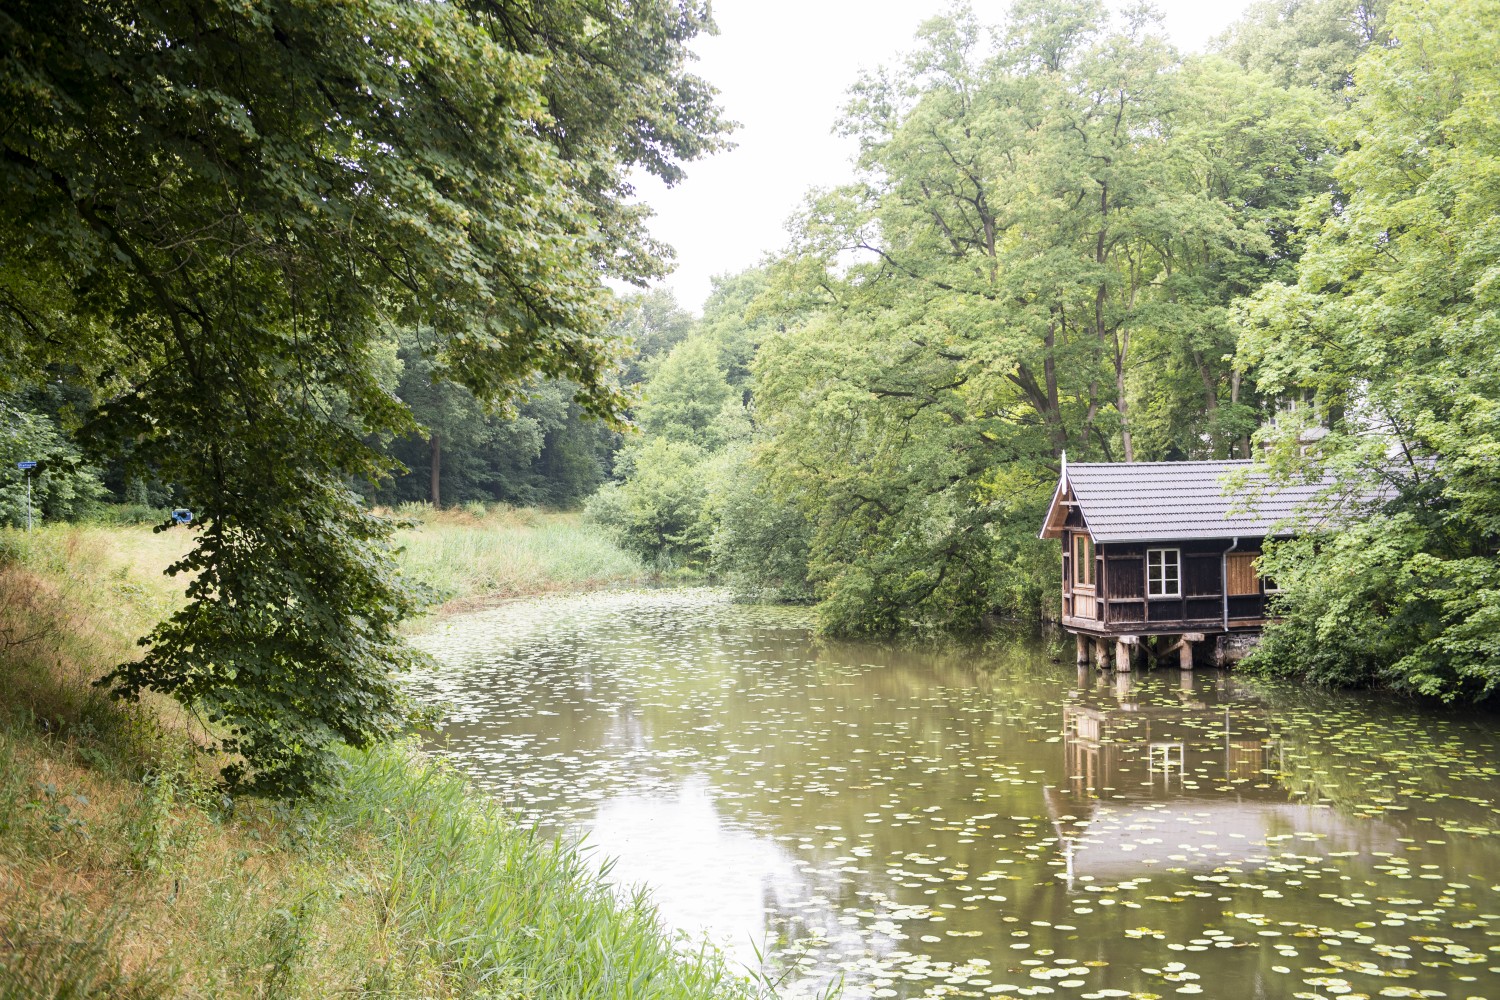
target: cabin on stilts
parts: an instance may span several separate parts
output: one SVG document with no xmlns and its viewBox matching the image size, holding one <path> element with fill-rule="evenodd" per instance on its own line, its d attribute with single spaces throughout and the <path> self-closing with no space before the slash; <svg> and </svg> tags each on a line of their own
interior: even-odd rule
<svg viewBox="0 0 1500 1000">
<path fill-rule="evenodd" d="M 1226 666 L 1251 649 L 1265 622 L 1275 583 L 1261 575 L 1258 561 L 1264 541 L 1294 535 L 1296 525 L 1323 520 L 1315 514 L 1329 482 L 1274 484 L 1249 461 L 1068 463 L 1064 455 L 1062 472 L 1040 536 L 1062 541 L 1062 627 L 1075 635 L 1078 661 L 1125 671 L 1148 656 L 1190 669 L 1196 664 Z"/>
</svg>

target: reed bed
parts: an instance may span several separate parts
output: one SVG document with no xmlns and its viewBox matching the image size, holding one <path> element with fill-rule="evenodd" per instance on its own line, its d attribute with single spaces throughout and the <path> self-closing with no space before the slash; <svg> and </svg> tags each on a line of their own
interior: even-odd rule
<svg viewBox="0 0 1500 1000">
<path fill-rule="evenodd" d="M 587 524 L 575 513 L 473 505 L 464 509 L 436 511 L 423 505 L 406 505 L 394 513 L 413 525 L 397 534 L 402 569 L 432 589 L 451 611 L 488 601 L 558 590 L 584 590 L 610 585 L 640 583 L 649 573 L 637 557 L 625 551 L 597 527 Z"/>
</svg>

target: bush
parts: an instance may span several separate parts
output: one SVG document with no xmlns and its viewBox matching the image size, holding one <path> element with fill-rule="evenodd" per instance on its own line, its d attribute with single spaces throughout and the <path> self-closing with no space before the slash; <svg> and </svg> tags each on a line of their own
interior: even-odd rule
<svg viewBox="0 0 1500 1000">
<path fill-rule="evenodd" d="M 811 601 L 815 595 L 807 574 L 812 530 L 801 509 L 787 499 L 776 495 L 763 472 L 750 460 L 745 448 L 736 448 L 717 463 L 713 479 L 716 485 L 713 505 L 716 526 L 712 539 L 712 566 L 741 598 L 772 601 Z"/>
<path fill-rule="evenodd" d="M 1326 537 L 1304 538 L 1267 546 L 1262 563 L 1265 574 L 1283 587 L 1272 608 L 1280 620 L 1271 625 L 1246 666 L 1266 674 L 1294 677 L 1334 686 L 1376 686 L 1445 701 L 1485 699 L 1500 685 L 1500 566 L 1490 554 L 1442 558 L 1432 553 L 1438 547 L 1419 525 L 1421 517 L 1400 512 L 1377 515 Z"/>
<path fill-rule="evenodd" d="M 154 506 L 140 503 L 99 503 L 91 506 L 83 515 L 82 520 L 106 526 L 146 525 L 166 524 L 171 518 L 171 508 Z"/>
<path fill-rule="evenodd" d="M 708 564 L 713 527 L 709 502 L 708 471 L 703 450 L 692 444 L 655 437 L 633 452 L 633 474 L 623 483 L 604 486 L 585 504 L 587 518 L 612 530 L 623 547 L 658 565 L 702 569 Z"/>
</svg>

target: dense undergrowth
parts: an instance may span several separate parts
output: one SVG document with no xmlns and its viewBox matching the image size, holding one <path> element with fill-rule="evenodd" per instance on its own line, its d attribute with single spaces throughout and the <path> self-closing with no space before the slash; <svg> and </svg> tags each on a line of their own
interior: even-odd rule
<svg viewBox="0 0 1500 1000">
<path fill-rule="evenodd" d="M 0 533 L 0 905 L 0 997 L 121 997 L 750 997 L 761 991 L 711 951 L 671 938 L 642 894 L 619 895 L 577 852 L 518 829 L 498 807 L 474 798 L 462 779 L 403 744 L 343 755 L 344 787 L 322 802 L 292 805 L 223 798 L 210 777 L 218 769 L 198 720 L 168 701 L 116 704 L 90 682 L 113 663 L 133 653 L 133 638 L 180 598 L 179 585 L 159 572 L 187 544 L 187 533 L 52 525 L 32 534 Z M 444 514 L 431 520 L 406 555 L 407 571 L 446 579 L 427 555 L 449 553 L 466 537 L 482 536 L 492 552 L 504 552 L 509 529 Z M 559 551 L 560 565 L 596 583 L 607 570 Z M 566 537 L 567 519 L 542 515 L 531 528 L 542 537 Z M 523 578 L 562 587 L 575 578 L 552 579 L 544 559 Z"/>
</svg>

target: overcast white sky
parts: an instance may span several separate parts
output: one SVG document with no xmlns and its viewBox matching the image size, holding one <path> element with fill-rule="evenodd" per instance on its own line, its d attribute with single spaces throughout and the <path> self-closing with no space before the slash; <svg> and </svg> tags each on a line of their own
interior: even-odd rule
<svg viewBox="0 0 1500 1000">
<path fill-rule="evenodd" d="M 708 293 L 711 276 L 741 271 L 785 244 L 785 223 L 810 187 L 835 185 L 850 179 L 853 142 L 832 136 L 831 129 L 848 89 L 862 69 L 893 63 L 909 48 L 919 23 L 950 8 L 950 0 L 713 0 L 719 36 L 697 40 L 698 72 L 719 88 L 728 117 L 739 123 L 734 149 L 688 165 L 688 178 L 670 190 L 648 176 L 639 185 L 639 194 L 656 211 L 651 231 L 677 250 L 677 269 L 665 282 L 685 308 L 697 313 Z M 1155 0 L 1168 32 L 1178 47 L 1197 50 L 1239 16 L 1250 0 Z M 982 23 L 999 23 L 1008 4 L 1004 0 L 972 0 Z M 1124 0 L 1108 0 L 1112 8 L 1124 7 Z"/>
</svg>

